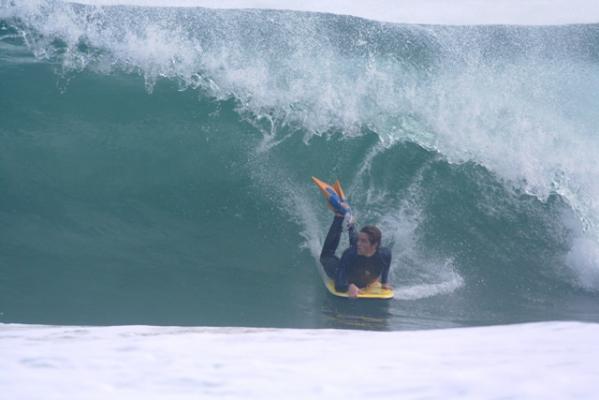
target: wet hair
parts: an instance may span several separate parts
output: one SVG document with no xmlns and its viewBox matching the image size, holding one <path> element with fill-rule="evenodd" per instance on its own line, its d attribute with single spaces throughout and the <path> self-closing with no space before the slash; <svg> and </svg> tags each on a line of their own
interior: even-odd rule
<svg viewBox="0 0 599 400">
<path fill-rule="evenodd" d="M 368 237 L 370 244 L 372 245 L 376 244 L 378 249 L 378 247 L 380 247 L 381 240 L 382 238 L 382 234 L 380 230 L 375 226 L 372 225 L 368 225 L 363 227 L 360 231 L 360 232 L 365 233 Z"/>
</svg>

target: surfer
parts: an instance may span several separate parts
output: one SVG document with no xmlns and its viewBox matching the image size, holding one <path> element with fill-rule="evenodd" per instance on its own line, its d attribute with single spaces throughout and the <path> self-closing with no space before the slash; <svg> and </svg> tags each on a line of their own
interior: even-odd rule
<svg viewBox="0 0 599 400">
<path fill-rule="evenodd" d="M 365 226 L 356 234 L 353 218 L 349 214 L 348 231 L 350 247 L 343 252 L 341 258 L 335 255 L 341 236 L 343 228 L 343 222 L 350 209 L 348 204 L 337 196 L 333 195 L 329 199 L 329 203 L 334 211 L 335 216 L 324 243 L 320 257 L 320 261 L 327 275 L 334 280 L 336 290 L 340 292 L 347 292 L 349 297 L 357 297 L 361 290 L 378 280 L 384 289 L 392 289 L 388 283 L 388 276 L 391 260 L 391 251 L 385 247 L 381 247 L 382 232 L 376 227 L 371 225 Z"/>
</svg>

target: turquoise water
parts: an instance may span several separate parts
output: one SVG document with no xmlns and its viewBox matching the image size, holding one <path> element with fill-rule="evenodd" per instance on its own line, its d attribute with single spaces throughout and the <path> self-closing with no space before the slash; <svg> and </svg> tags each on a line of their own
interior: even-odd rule
<svg viewBox="0 0 599 400">
<path fill-rule="evenodd" d="M 77 6 L 50 1 L 31 7 L 21 2 L 1 2 L 0 17 L 0 322 L 59 324 L 151 324 L 221 326 L 328 327 L 390 330 L 494 324 L 556 319 L 599 321 L 599 247 L 596 211 L 599 89 L 599 26 L 525 27 L 454 27 L 387 24 L 352 17 L 294 12 Z M 388 302 L 340 300 L 329 296 L 320 281 L 315 260 L 332 216 L 309 178 L 313 175 L 329 181 L 341 178 L 360 224 L 375 223 L 383 229 L 383 242 L 393 250 L 391 279 L 397 298 Z"/>
</svg>

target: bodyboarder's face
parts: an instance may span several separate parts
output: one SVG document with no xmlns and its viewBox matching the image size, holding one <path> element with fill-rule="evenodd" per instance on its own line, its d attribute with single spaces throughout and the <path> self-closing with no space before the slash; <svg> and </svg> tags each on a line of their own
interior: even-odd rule
<svg viewBox="0 0 599 400">
<path fill-rule="evenodd" d="M 369 238 L 367 234 L 363 232 L 359 232 L 357 240 L 356 245 L 358 255 L 365 256 L 371 256 L 375 253 L 377 248 L 376 244 L 370 244 Z"/>
</svg>

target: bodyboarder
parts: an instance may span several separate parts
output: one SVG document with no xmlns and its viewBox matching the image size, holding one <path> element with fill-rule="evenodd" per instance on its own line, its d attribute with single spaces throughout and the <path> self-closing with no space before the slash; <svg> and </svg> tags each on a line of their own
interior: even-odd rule
<svg viewBox="0 0 599 400">
<path fill-rule="evenodd" d="M 387 248 L 381 246 L 382 233 L 376 226 L 370 225 L 365 226 L 356 234 L 353 218 L 348 203 L 337 193 L 329 193 L 328 201 L 331 209 L 336 213 L 327 235 L 320 256 L 320 261 L 327 276 L 334 280 L 335 290 L 342 292 L 347 292 L 348 297 L 356 297 L 364 289 L 378 280 L 384 289 L 391 289 L 388 280 L 391 258 L 391 251 Z M 350 246 L 342 254 L 340 259 L 335 253 L 339 245 L 346 215 L 348 216 L 348 233 Z"/>
</svg>

